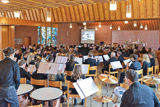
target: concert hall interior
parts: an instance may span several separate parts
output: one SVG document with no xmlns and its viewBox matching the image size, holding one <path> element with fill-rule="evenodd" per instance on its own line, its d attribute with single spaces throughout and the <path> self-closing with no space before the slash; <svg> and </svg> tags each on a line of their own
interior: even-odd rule
<svg viewBox="0 0 160 107">
<path fill-rule="evenodd" d="M 160 0 L 0 0 L 0 107 L 101 107 L 160 107 L 160 44 Z"/>
</svg>

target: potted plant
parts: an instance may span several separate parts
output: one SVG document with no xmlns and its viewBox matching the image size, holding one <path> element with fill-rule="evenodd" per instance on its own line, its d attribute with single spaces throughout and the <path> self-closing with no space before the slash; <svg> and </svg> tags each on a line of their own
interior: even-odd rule
<svg viewBox="0 0 160 107">
<path fill-rule="evenodd" d="M 128 43 L 128 41 L 125 42 Z"/>
<path fill-rule="evenodd" d="M 144 41 L 141 41 L 141 45 L 143 42 Z"/>
</svg>

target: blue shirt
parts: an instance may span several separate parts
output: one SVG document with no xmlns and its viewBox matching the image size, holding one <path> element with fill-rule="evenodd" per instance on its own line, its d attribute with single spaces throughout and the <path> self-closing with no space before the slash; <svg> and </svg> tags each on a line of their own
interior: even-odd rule
<svg viewBox="0 0 160 107">
<path fill-rule="evenodd" d="M 136 59 L 130 66 L 129 69 L 137 70 L 141 70 L 141 66 L 140 61 L 139 63 Z"/>
</svg>

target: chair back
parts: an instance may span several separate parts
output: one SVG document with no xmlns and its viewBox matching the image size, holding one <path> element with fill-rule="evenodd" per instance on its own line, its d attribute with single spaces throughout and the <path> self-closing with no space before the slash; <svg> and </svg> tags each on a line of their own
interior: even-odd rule
<svg viewBox="0 0 160 107">
<path fill-rule="evenodd" d="M 154 67 L 154 73 L 157 74 L 159 73 L 159 65 L 155 66 Z"/>
<path fill-rule="evenodd" d="M 72 73 L 74 72 L 70 71 L 65 71 L 66 75 L 68 76 L 72 76 Z"/>
<path fill-rule="evenodd" d="M 42 86 L 47 87 L 47 79 L 45 80 L 40 80 L 31 78 L 31 85 L 38 85 Z"/>
<path fill-rule="evenodd" d="M 25 78 L 20 78 L 20 83 L 22 84 L 26 84 L 27 79 Z"/>
<path fill-rule="evenodd" d="M 153 73 L 153 65 L 152 67 L 148 67 L 147 70 L 147 75 L 149 75 L 150 71 L 152 75 Z"/>
<path fill-rule="evenodd" d="M 85 74 L 86 77 L 93 77 L 91 76 L 96 77 L 98 73 L 97 70 L 97 66 L 91 66 L 93 67 L 89 67 L 89 72 L 91 70 L 95 70 L 95 74 Z"/>
<path fill-rule="evenodd" d="M 51 87 L 55 87 L 61 89 L 62 89 L 62 81 L 49 81 L 49 86 Z"/>
<path fill-rule="evenodd" d="M 143 69 L 139 70 L 137 70 L 135 71 L 139 74 L 137 75 L 141 75 L 141 79 L 140 77 L 138 81 L 141 81 L 141 85 L 143 82 Z"/>
<path fill-rule="evenodd" d="M 101 55 L 104 55 L 104 53 L 98 53 L 99 57 Z"/>
<path fill-rule="evenodd" d="M 130 59 L 130 57 L 124 57 L 125 61 L 127 59 Z"/>
<path fill-rule="evenodd" d="M 143 54 L 141 53 L 139 53 L 139 57 L 142 58 L 143 58 Z"/>
</svg>

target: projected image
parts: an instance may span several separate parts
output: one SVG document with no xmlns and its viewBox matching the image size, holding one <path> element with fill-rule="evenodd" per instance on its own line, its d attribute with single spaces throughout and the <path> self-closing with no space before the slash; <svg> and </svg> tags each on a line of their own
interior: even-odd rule
<svg viewBox="0 0 160 107">
<path fill-rule="evenodd" d="M 93 29 L 85 29 L 87 30 L 82 29 L 81 32 L 81 43 L 85 43 L 94 44 L 95 42 L 95 30 Z"/>
</svg>

